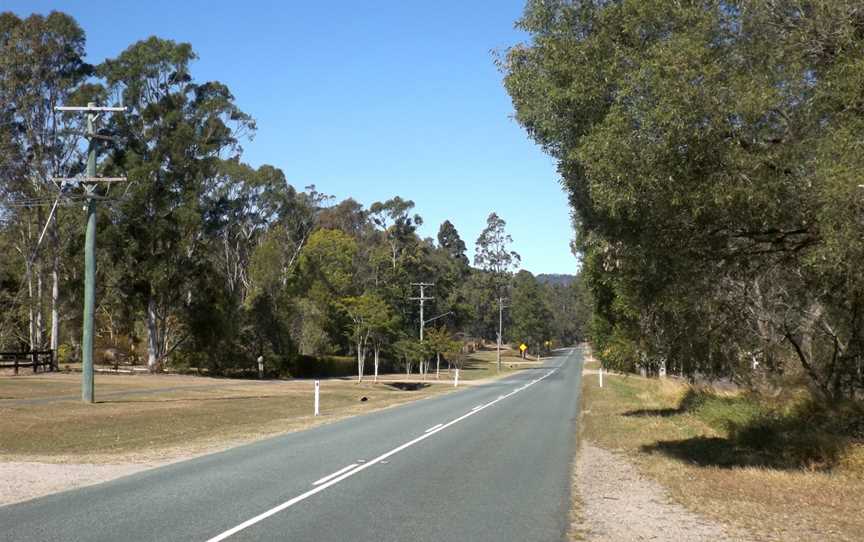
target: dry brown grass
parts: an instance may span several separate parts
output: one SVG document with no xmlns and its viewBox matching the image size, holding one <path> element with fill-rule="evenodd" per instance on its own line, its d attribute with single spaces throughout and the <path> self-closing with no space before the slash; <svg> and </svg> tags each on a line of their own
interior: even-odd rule
<svg viewBox="0 0 864 542">
<path fill-rule="evenodd" d="M 160 461 L 223 448 L 228 445 L 304 428 L 450 391 L 453 387 L 431 383 L 416 391 L 405 391 L 386 384 L 360 383 L 344 380 L 322 380 L 321 417 L 313 417 L 313 383 L 309 381 L 272 381 L 262 382 L 175 376 L 96 376 L 97 404 L 87 405 L 78 400 L 80 375 L 42 375 L 37 377 L 0 378 L 0 459 L 66 462 Z M 31 398 L 73 397 L 50 402 L 25 402 Z"/>
<path fill-rule="evenodd" d="M 392 383 L 357 382 L 350 379 L 321 380 L 321 416 L 313 417 L 313 382 L 309 380 L 273 381 L 238 380 L 174 375 L 96 375 L 96 405 L 80 403 L 80 374 L 47 374 L 0 378 L 0 460 L 59 462 L 144 462 L 163 461 L 212 451 L 272 435 L 305 428 L 455 390 L 450 379 L 443 370 L 439 381 L 430 374 L 417 390 L 407 391 Z M 479 352 L 469 359 L 460 375 L 463 380 L 478 380 L 505 376 L 525 366 L 505 363 L 501 374 L 488 359 L 490 352 Z M 404 380 L 406 375 L 383 375 Z M 413 374 L 408 379 L 419 382 L 419 375 Z"/>
<path fill-rule="evenodd" d="M 460 372 L 460 379 L 471 380 L 477 380 L 504 376 L 525 368 L 538 366 L 542 363 L 531 358 L 524 361 L 515 350 L 509 349 L 501 349 L 501 372 L 497 368 L 496 350 L 493 348 L 476 351 L 469 356 Z"/>
<path fill-rule="evenodd" d="M 607 376 L 604 389 L 599 389 L 596 375 L 586 375 L 583 382 L 583 408 L 582 437 L 607 449 L 622 451 L 634 460 L 641 470 L 668 488 L 675 499 L 696 512 L 720 521 L 732 522 L 747 529 L 761 540 L 861 540 L 864 530 L 861 497 L 864 492 L 864 481 L 860 476 L 863 450 L 854 447 L 831 473 L 809 471 L 802 469 L 776 469 L 751 467 L 699 466 L 665 454 L 647 452 L 659 442 L 713 437 L 721 441 L 727 435 L 688 412 L 669 413 L 677 408 L 686 388 L 683 384 L 670 380 L 661 381 L 637 377 Z M 632 411 L 659 411 L 668 415 L 633 416 L 624 414 Z"/>
</svg>

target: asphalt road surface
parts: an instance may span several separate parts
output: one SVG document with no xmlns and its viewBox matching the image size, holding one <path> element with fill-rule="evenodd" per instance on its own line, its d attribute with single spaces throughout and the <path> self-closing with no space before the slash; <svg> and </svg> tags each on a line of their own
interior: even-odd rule
<svg viewBox="0 0 864 542">
<path fill-rule="evenodd" d="M 307 430 L 289 434 L 121 478 L 105 483 L 0 508 L 0 541 L 100 541 L 175 540 L 208 542 L 265 540 L 374 542 L 391 541 L 563 541 L 570 507 L 570 466 L 574 453 L 582 360 L 581 349 L 567 349 L 548 359 L 544 367 L 531 368 L 492 383 Z"/>
</svg>

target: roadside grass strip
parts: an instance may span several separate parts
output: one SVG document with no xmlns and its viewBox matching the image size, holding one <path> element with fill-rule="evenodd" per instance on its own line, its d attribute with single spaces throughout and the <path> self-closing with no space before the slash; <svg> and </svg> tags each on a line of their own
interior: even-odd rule
<svg viewBox="0 0 864 542">
<path fill-rule="evenodd" d="M 374 465 L 382 462 L 392 456 L 468 418 L 486 409 L 524 389 L 524 387 L 478 407 L 446 423 L 438 425 L 427 430 L 424 434 L 409 441 L 366 462 L 359 465 L 350 465 L 316 482 L 317 486 L 312 489 L 278 505 L 250 519 L 207 540 L 207 542 L 219 542 L 307 499 L 312 496 L 353 476 Z M 560 365 L 529 384 L 534 385 L 556 372 Z"/>
</svg>

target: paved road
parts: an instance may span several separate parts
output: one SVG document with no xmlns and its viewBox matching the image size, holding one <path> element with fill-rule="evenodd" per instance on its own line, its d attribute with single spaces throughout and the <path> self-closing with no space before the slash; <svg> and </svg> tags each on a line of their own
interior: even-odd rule
<svg viewBox="0 0 864 542">
<path fill-rule="evenodd" d="M 111 482 L 0 508 L 0 541 L 141 540 L 239 541 L 264 540 L 379 542 L 384 541 L 555 541 L 564 539 L 569 509 L 569 467 L 573 456 L 582 360 L 580 350 L 567 350 L 548 360 L 545 367 L 529 369 L 492 383 L 248 445 L 125 477 Z"/>
</svg>

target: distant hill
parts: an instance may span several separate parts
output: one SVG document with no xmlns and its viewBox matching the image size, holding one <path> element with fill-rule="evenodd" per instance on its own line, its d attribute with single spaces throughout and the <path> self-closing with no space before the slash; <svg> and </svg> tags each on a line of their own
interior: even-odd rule
<svg viewBox="0 0 864 542">
<path fill-rule="evenodd" d="M 543 284 L 547 284 L 567 286 L 571 284 L 575 278 L 575 275 L 565 274 L 539 274 L 535 276 L 539 282 Z"/>
</svg>

